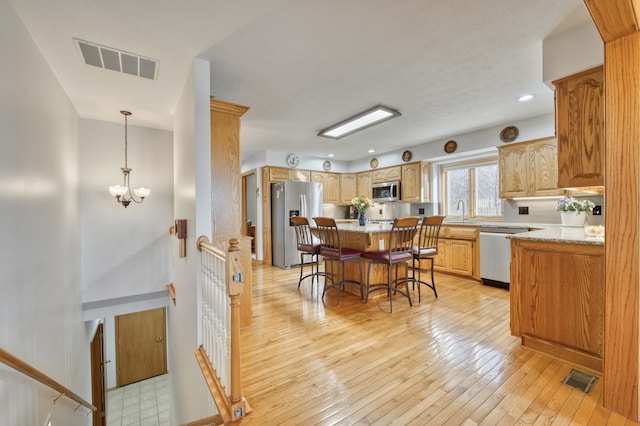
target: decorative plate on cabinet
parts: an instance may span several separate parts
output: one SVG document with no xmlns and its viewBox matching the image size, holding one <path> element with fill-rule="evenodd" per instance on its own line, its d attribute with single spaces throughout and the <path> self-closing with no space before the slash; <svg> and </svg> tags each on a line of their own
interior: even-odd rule
<svg viewBox="0 0 640 426">
<path fill-rule="evenodd" d="M 412 156 L 412 152 L 408 150 L 407 150 L 402 153 L 402 159 L 404 162 L 408 162 L 411 160 Z"/>
<path fill-rule="evenodd" d="M 378 167 L 378 161 L 375 157 L 370 160 L 370 167 L 374 169 Z"/>
<path fill-rule="evenodd" d="M 325 160 L 323 164 L 323 169 L 326 171 L 330 171 L 331 169 L 331 162 L 329 160 Z"/>
<path fill-rule="evenodd" d="M 288 165 L 293 168 L 297 167 L 299 164 L 299 158 L 297 155 L 293 154 L 289 154 L 287 157 L 287 161 L 286 159 Z"/>
<path fill-rule="evenodd" d="M 449 154 L 455 152 L 457 148 L 457 142 L 452 140 L 447 141 L 444 146 L 444 151 Z"/>
<path fill-rule="evenodd" d="M 503 129 L 500 134 L 500 139 L 504 142 L 511 142 L 515 140 L 518 136 L 519 132 L 518 128 L 514 126 L 508 126 Z"/>
</svg>

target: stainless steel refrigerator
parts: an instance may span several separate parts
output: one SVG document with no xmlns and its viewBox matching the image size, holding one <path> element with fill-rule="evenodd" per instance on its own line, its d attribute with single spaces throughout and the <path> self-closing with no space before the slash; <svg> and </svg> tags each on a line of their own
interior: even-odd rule
<svg viewBox="0 0 640 426">
<path fill-rule="evenodd" d="M 288 270 L 291 266 L 300 264 L 300 257 L 297 246 L 295 230 L 290 218 L 294 216 L 305 216 L 311 225 L 315 225 L 313 217 L 322 216 L 323 187 L 321 183 L 316 183 L 292 181 L 271 184 L 271 219 L 272 241 L 272 265 Z"/>
</svg>

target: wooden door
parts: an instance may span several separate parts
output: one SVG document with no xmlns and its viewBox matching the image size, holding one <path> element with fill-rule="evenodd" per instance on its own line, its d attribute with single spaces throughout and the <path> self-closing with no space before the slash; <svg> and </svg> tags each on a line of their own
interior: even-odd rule
<svg viewBox="0 0 640 426">
<path fill-rule="evenodd" d="M 558 139 L 558 187 L 565 187 L 602 186 L 604 182 L 604 78 L 603 66 L 599 67 L 553 82 L 556 87 L 556 123 Z"/>
<path fill-rule="evenodd" d="M 340 204 L 347 205 L 351 200 L 357 196 L 357 191 L 356 174 L 342 174 L 340 177 Z"/>
<path fill-rule="evenodd" d="M 472 276 L 473 274 L 473 242 L 464 240 L 450 240 L 449 256 L 450 260 L 450 271 L 458 274 Z"/>
<path fill-rule="evenodd" d="M 420 172 L 420 166 L 419 162 L 414 164 L 406 165 L 402 165 L 402 180 L 401 195 L 402 201 L 409 202 L 420 202 L 421 198 L 422 186 L 421 188 L 422 178 Z"/>
<path fill-rule="evenodd" d="M 115 317 L 117 383 L 118 387 L 162 374 L 167 373 L 166 358 L 166 328 L 165 307 L 156 309 L 122 315 Z"/>
<path fill-rule="evenodd" d="M 558 166 L 557 145 L 555 139 L 537 141 L 530 145 L 530 174 L 529 178 L 530 186 L 530 191 L 529 195 L 536 196 L 545 196 L 560 195 L 563 191 L 558 189 Z"/>
<path fill-rule="evenodd" d="M 100 323 L 90 344 L 91 377 L 92 395 L 92 404 L 97 408 L 93 413 L 93 426 L 106 426 L 106 417 L 105 408 L 106 410 L 105 395 L 106 389 L 104 367 L 104 325 Z"/>
<path fill-rule="evenodd" d="M 372 172 L 361 172 L 357 174 L 357 196 L 364 195 L 365 197 L 372 198 L 372 182 L 373 184 L 372 176 Z"/>
<path fill-rule="evenodd" d="M 528 195 L 527 163 L 528 159 L 527 152 L 527 146 L 520 144 L 499 149 L 499 174 L 500 178 L 499 187 L 500 198 L 505 198 L 522 197 Z"/>
</svg>

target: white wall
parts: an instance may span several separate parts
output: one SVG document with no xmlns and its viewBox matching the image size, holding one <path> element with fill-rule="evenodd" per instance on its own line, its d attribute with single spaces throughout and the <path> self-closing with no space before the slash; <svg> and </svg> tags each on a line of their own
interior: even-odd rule
<svg viewBox="0 0 640 426">
<path fill-rule="evenodd" d="M 39 369 L 90 402 L 89 336 L 82 317 L 81 301 L 78 175 L 78 119 L 75 110 L 17 15 L 6 0 L 0 0 L 0 126 L 2 133 L 0 163 L 0 215 L 4 227 L 0 241 L 0 347 Z M 0 425 L 42 425 L 50 412 L 54 425 L 89 425 L 91 418 L 83 407 L 74 413 L 75 403 L 62 396 L 54 407 L 51 401 L 58 394 L 0 363 Z"/>
<path fill-rule="evenodd" d="M 200 254 L 195 247 L 197 237 L 201 235 L 211 236 L 211 198 L 209 76 L 209 62 L 197 59 L 185 85 L 174 116 L 174 154 L 175 218 L 187 219 L 187 257 L 179 259 L 177 241 L 175 241 L 172 258 L 173 266 L 173 279 L 177 297 L 176 306 L 170 305 L 168 311 L 170 363 L 172 386 L 172 424 L 181 424 L 210 416 L 217 412 L 193 353 L 200 343 L 200 333 L 197 273 Z"/>
<path fill-rule="evenodd" d="M 593 22 L 588 23 L 557 35 L 543 41 L 543 80 L 547 85 L 552 86 L 551 81 L 603 64 L 604 60 L 604 47 L 603 42 Z"/>
<path fill-rule="evenodd" d="M 135 110 L 129 118 L 128 133 L 128 165 L 132 170 L 130 179 L 133 187 L 145 186 L 151 188 L 151 194 L 141 204 L 131 203 L 126 209 L 108 193 L 108 185 L 122 184 L 122 173 L 120 168 L 124 166 L 124 119 L 122 124 L 83 119 L 79 122 L 80 170 L 81 194 L 80 192 L 83 302 L 89 302 L 163 291 L 171 281 L 170 256 L 172 239 L 167 230 L 174 223 L 173 210 L 173 137 L 171 132 L 135 126 Z M 122 117 L 117 110 L 113 115 Z"/>
</svg>

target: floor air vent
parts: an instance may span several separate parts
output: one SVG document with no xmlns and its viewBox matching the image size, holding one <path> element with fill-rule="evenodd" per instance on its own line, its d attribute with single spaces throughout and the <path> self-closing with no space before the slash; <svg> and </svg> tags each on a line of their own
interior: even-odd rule
<svg viewBox="0 0 640 426">
<path fill-rule="evenodd" d="M 567 376 L 563 379 L 562 383 L 570 387 L 588 394 L 592 389 L 598 379 L 597 377 L 593 376 L 577 370 L 571 369 Z"/>
</svg>

